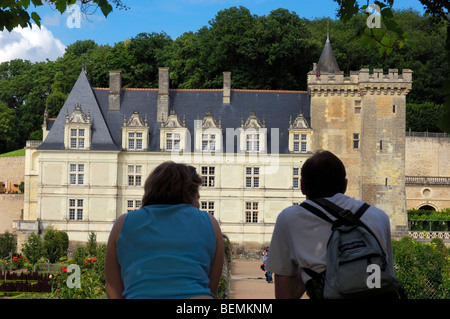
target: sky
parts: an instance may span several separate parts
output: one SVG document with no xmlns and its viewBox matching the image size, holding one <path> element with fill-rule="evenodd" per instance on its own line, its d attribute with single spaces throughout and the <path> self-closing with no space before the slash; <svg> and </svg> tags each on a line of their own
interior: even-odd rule
<svg viewBox="0 0 450 319">
<path fill-rule="evenodd" d="M 196 32 L 214 18 L 218 11 L 235 6 L 244 6 L 253 14 L 260 16 L 267 15 L 273 10 L 280 8 L 284 8 L 296 13 L 301 17 L 309 19 L 328 17 L 335 20 L 338 6 L 334 0 L 122 0 L 129 10 L 121 10 L 115 9 L 105 18 L 99 9 L 93 14 L 88 16 L 81 14 L 81 19 L 77 20 L 71 19 L 78 16 L 76 10 L 67 11 L 61 14 L 55 9 L 47 5 L 35 9 L 31 3 L 29 12 L 35 11 L 41 16 L 41 29 L 35 25 L 31 28 L 17 28 L 10 32 L 6 31 L 0 32 L 0 63 L 14 59 L 27 59 L 33 62 L 49 60 L 54 60 L 63 55 L 66 47 L 78 40 L 92 40 L 99 44 L 113 44 L 131 38 L 142 32 L 150 33 L 166 32 L 173 40 L 187 31 Z M 394 9 L 404 9 L 411 8 L 423 13 L 423 7 L 418 0 L 394 0 Z"/>
</svg>

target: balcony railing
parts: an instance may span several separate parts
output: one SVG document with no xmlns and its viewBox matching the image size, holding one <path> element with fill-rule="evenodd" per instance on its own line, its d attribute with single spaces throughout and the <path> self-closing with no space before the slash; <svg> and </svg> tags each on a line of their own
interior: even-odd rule
<svg viewBox="0 0 450 319">
<path fill-rule="evenodd" d="M 26 147 L 29 148 L 36 148 L 40 146 L 43 142 L 38 140 L 27 140 L 26 143 Z"/>
<path fill-rule="evenodd" d="M 450 185 L 450 177 L 446 177 L 428 176 L 406 176 L 405 184 L 409 184 L 430 185 Z"/>
<path fill-rule="evenodd" d="M 450 136 L 448 133 L 432 132 L 427 132 L 429 131 L 423 132 L 418 132 L 406 131 L 406 137 L 421 137 L 440 138 L 450 138 Z"/>
</svg>

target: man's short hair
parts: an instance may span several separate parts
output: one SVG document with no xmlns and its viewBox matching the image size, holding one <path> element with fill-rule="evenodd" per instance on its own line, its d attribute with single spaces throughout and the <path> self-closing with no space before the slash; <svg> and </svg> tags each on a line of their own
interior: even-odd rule
<svg viewBox="0 0 450 319">
<path fill-rule="evenodd" d="M 338 193 L 344 193 L 346 189 L 346 171 L 344 165 L 340 159 L 331 152 L 322 150 L 317 152 L 312 156 L 306 160 L 301 169 L 301 177 L 303 185 L 303 189 L 306 196 L 311 199 L 327 197 L 331 197 Z"/>
</svg>

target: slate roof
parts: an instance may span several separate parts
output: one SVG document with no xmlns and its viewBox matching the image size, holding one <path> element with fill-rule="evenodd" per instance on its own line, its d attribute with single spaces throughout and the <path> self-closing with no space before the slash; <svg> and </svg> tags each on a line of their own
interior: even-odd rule
<svg viewBox="0 0 450 319">
<path fill-rule="evenodd" d="M 333 52 L 331 44 L 328 35 L 323 49 L 320 57 L 319 61 L 316 66 L 316 72 L 325 73 L 338 73 L 341 71 L 340 70 Z"/>
<path fill-rule="evenodd" d="M 110 130 L 104 119 L 103 115 L 86 74 L 83 70 L 79 76 L 67 99 L 64 104 L 54 122 L 45 140 L 37 149 L 40 150 L 64 150 L 64 131 L 67 112 L 70 116 L 74 110 L 78 102 L 81 106 L 82 110 L 85 114 L 90 113 L 92 125 L 91 132 L 91 150 L 118 150 L 120 149 L 114 142 L 111 137 Z"/>
<path fill-rule="evenodd" d="M 225 149 L 226 127 L 235 129 L 241 127 L 241 118 L 245 121 L 253 109 L 262 124 L 264 116 L 268 135 L 267 146 L 270 153 L 271 133 L 271 128 L 278 128 L 280 141 L 279 153 L 288 153 L 288 130 L 290 117 L 294 120 L 298 114 L 302 113 L 310 124 L 310 97 L 305 91 L 268 91 L 246 90 L 231 90 L 231 104 L 224 104 L 222 90 L 170 90 L 170 110 L 175 110 L 181 123 L 185 114 L 186 126 L 190 131 L 192 140 L 190 146 L 194 147 L 194 122 L 198 117 L 201 121 L 209 109 L 212 113 L 217 123 L 221 117 L 221 126 L 223 130 L 223 144 Z M 109 89 L 101 88 L 92 88 L 84 71 L 82 71 L 71 92 L 54 123 L 46 139 L 38 149 L 47 150 L 53 149 L 57 150 L 64 149 L 64 128 L 66 112 L 72 113 L 76 104 L 80 103 L 84 113 L 90 112 L 92 124 L 92 135 L 91 150 L 120 150 L 122 145 L 122 127 L 125 114 L 127 121 L 136 109 L 143 119 L 147 116 L 150 129 L 148 151 L 160 151 L 160 139 L 159 135 L 161 123 L 156 122 L 158 89 L 121 89 L 121 110 L 114 111 L 108 110 L 108 99 Z"/>
</svg>

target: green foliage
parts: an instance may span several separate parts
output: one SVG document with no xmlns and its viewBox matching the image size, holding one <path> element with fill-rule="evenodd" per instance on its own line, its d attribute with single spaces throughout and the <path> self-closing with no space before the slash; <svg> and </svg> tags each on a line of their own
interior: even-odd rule
<svg viewBox="0 0 450 319">
<path fill-rule="evenodd" d="M 41 18 L 35 11 L 29 12 L 32 3 L 35 8 L 46 4 L 56 9 L 62 14 L 66 11 L 67 7 L 76 3 L 76 0 L 44 0 L 46 1 L 38 0 L 13 0 L 9 1 L 3 1 L 0 5 L 0 31 L 6 30 L 10 31 L 17 26 L 26 27 L 31 27 L 32 21 L 40 27 L 41 23 Z M 122 0 L 85 0 L 80 3 L 82 12 L 87 13 L 92 5 L 100 9 L 104 16 L 107 17 L 113 10 L 113 5 L 119 9 L 128 9 L 122 2 Z"/>
<path fill-rule="evenodd" d="M 78 265 L 83 265 L 84 260 L 88 257 L 87 248 L 85 245 L 79 245 L 81 246 L 77 246 L 75 253 L 74 253 L 72 261 Z"/>
<path fill-rule="evenodd" d="M 39 235 L 33 232 L 33 233 L 29 235 L 22 248 L 22 253 L 27 257 L 28 261 L 31 265 L 35 265 L 41 257 L 43 253 L 43 246 L 42 241 Z"/>
<path fill-rule="evenodd" d="M 362 13 L 351 16 L 346 22 L 324 18 L 310 19 L 300 18 L 297 13 L 280 8 L 265 16 L 256 16 L 243 6 L 220 10 L 208 24 L 196 31 L 187 32 L 173 40 L 165 33 L 142 33 L 113 45 L 99 45 L 91 40 L 77 41 L 67 46 L 65 54 L 55 61 L 33 63 L 18 59 L 0 63 L 0 153 L 23 148 L 30 137 L 40 139 L 45 107 L 51 117 L 57 117 L 84 64 L 92 87 L 109 87 L 109 70 L 120 70 L 122 74 L 122 84 L 124 88 L 135 87 L 155 88 L 158 84 L 158 67 L 170 67 L 170 88 L 222 88 L 223 71 L 232 71 L 232 88 L 256 89 L 307 90 L 306 74 L 319 59 L 326 38 L 328 22 L 332 45 L 340 69 L 347 73 L 363 68 L 410 69 L 414 71 L 412 89 L 407 97 L 407 128 L 420 131 L 440 131 L 439 116 L 445 113 L 445 93 L 442 89 L 449 73 L 448 49 L 444 40 L 447 34 L 447 26 L 441 22 L 437 23 L 435 18 L 409 10 L 395 11 L 389 9 L 395 21 L 403 28 L 415 45 L 393 46 L 389 54 L 384 53 L 380 56 L 377 44 L 364 40 L 367 15 Z"/>
<path fill-rule="evenodd" d="M 415 132 L 423 132 L 427 131 L 432 132 L 440 132 L 440 128 L 438 127 L 438 123 L 443 111 L 443 104 L 439 104 L 437 105 L 431 102 L 426 102 L 421 104 L 409 103 L 406 106 L 406 129 Z"/>
<path fill-rule="evenodd" d="M 450 257 L 449 252 L 442 240 L 443 239 L 434 239 L 429 243 L 423 243 L 416 241 L 409 237 L 405 237 L 400 240 L 393 241 L 394 263 L 396 266 L 396 276 L 404 289 L 409 299 L 446 299 L 450 297 Z"/>
<path fill-rule="evenodd" d="M 25 149 L 20 149 L 18 150 L 17 150 L 2 154 L 0 154 L 0 157 L 10 157 L 21 156 L 25 156 Z"/>
<path fill-rule="evenodd" d="M 88 254 L 92 256 L 96 254 L 97 247 L 96 234 L 93 232 L 92 231 L 89 235 L 89 238 L 87 244 L 87 250 Z"/>
<path fill-rule="evenodd" d="M 10 253 L 15 254 L 16 252 L 16 246 L 15 244 L 14 235 L 8 231 L 7 231 L 2 235 L 0 235 L 0 258 L 2 258 L 7 257 Z"/>
<path fill-rule="evenodd" d="M 80 266 L 81 274 L 81 288 L 69 288 L 67 285 L 67 278 L 72 274 L 67 272 L 67 268 L 61 273 L 55 275 L 52 279 L 52 297 L 62 299 L 91 299 L 106 298 L 104 267 L 106 252 L 106 244 L 96 245 L 95 254 L 87 257 L 88 248 L 89 244 L 78 246 L 72 262 L 74 262 Z"/>
<path fill-rule="evenodd" d="M 423 210 L 409 209 L 407 212 L 409 221 L 410 220 L 445 220 L 450 221 L 450 208 L 447 208 L 440 211 Z"/>
<path fill-rule="evenodd" d="M 43 239 L 43 256 L 48 259 L 50 263 L 54 263 L 58 262 L 60 258 L 66 254 L 69 244 L 68 236 L 66 232 L 56 230 L 50 226 L 45 230 Z"/>
</svg>

